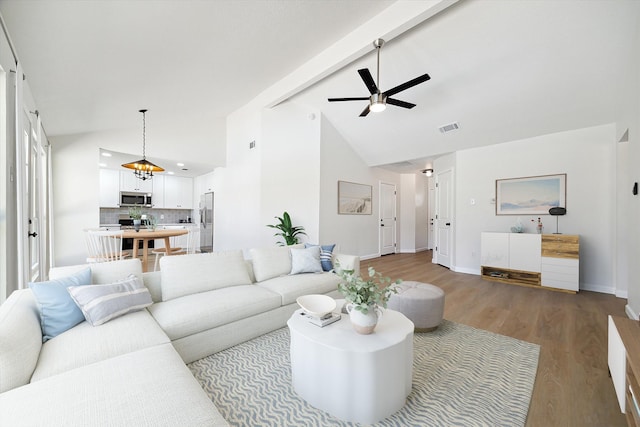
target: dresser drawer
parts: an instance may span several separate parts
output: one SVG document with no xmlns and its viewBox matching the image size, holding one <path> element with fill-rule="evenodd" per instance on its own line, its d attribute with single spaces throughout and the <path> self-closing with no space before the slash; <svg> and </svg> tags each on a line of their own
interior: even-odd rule
<svg viewBox="0 0 640 427">
<path fill-rule="evenodd" d="M 542 286 L 545 286 L 567 290 L 578 291 L 579 287 L 579 261 L 576 259 L 561 258 L 547 257 L 543 257 L 541 265 L 541 282 Z"/>
<path fill-rule="evenodd" d="M 546 234 L 542 236 L 541 252 L 543 257 L 567 258 L 572 259 L 579 259 L 579 236 L 575 235 L 562 235 Z"/>
</svg>

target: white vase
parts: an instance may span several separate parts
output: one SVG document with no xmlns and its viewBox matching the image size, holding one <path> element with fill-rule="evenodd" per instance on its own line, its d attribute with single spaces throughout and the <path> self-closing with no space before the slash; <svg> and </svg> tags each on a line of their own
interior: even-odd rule
<svg viewBox="0 0 640 427">
<path fill-rule="evenodd" d="M 350 303 L 346 305 L 346 309 L 349 314 L 352 326 L 357 333 L 364 334 L 371 334 L 374 330 L 380 317 L 382 317 L 382 312 L 377 305 L 370 305 L 366 314 L 361 311 L 356 309 L 354 304 Z"/>
</svg>

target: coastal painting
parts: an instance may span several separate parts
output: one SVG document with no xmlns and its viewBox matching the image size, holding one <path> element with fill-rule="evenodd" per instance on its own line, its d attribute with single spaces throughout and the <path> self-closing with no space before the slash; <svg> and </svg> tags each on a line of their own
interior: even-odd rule
<svg viewBox="0 0 640 427">
<path fill-rule="evenodd" d="M 550 175 L 496 180 L 496 215 L 544 215 L 549 213 L 549 209 L 553 207 L 566 207 L 566 174 L 560 174 L 556 175 Z"/>
<path fill-rule="evenodd" d="M 338 214 L 363 215 L 372 215 L 372 186 L 368 185 L 342 181 L 338 181 Z"/>
</svg>

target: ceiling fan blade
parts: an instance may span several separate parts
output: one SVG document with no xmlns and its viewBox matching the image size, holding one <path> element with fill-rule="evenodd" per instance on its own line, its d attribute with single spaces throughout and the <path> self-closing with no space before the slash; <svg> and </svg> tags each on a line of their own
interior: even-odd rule
<svg viewBox="0 0 640 427">
<path fill-rule="evenodd" d="M 378 89 L 374 80 L 369 70 L 365 68 L 366 69 L 359 69 L 358 72 L 371 94 L 375 94 L 378 93 Z"/>
<path fill-rule="evenodd" d="M 430 77 L 427 73 L 423 75 L 418 77 L 404 83 L 382 93 L 388 97 L 405 90 L 419 84 L 424 82 L 430 79 Z"/>
<path fill-rule="evenodd" d="M 368 115 L 370 111 L 369 105 L 367 105 L 367 106 L 362 112 L 360 115 L 360 117 L 364 117 Z"/>
<path fill-rule="evenodd" d="M 331 102 L 350 101 L 359 101 L 368 100 L 371 98 L 367 97 L 348 97 L 346 98 L 328 98 L 328 101 Z"/>
<path fill-rule="evenodd" d="M 386 103 L 389 104 L 405 108 L 410 109 L 416 106 L 416 104 L 411 103 L 387 97 L 386 99 Z"/>
</svg>

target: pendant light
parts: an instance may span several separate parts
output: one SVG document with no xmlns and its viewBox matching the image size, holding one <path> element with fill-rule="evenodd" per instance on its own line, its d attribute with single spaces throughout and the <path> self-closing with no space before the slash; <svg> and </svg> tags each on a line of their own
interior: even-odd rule
<svg viewBox="0 0 640 427">
<path fill-rule="evenodd" d="M 143 158 L 140 160 L 124 164 L 122 164 L 123 167 L 134 170 L 134 175 L 138 178 L 142 180 L 153 179 L 153 172 L 164 172 L 164 169 L 146 160 L 146 118 L 145 114 L 147 110 L 143 109 L 138 111 L 143 114 Z"/>
</svg>

